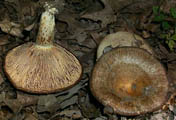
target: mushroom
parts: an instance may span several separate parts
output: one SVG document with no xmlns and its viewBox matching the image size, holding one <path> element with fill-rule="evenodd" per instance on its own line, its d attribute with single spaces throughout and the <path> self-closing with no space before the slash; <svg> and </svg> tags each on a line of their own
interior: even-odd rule
<svg viewBox="0 0 176 120">
<path fill-rule="evenodd" d="M 141 37 L 135 34 L 128 32 L 122 31 L 118 31 L 120 32 L 113 33 L 106 36 L 101 42 L 97 50 L 97 61 L 100 57 L 100 56 L 107 51 L 112 48 L 119 47 L 129 46 L 143 48 L 145 49 L 152 54 L 154 54 L 153 50 L 152 49 L 145 40 Z"/>
<path fill-rule="evenodd" d="M 31 42 L 18 46 L 10 51 L 8 53 L 5 58 L 5 63 L 4 68 L 7 75 L 10 81 L 17 89 L 32 93 L 48 93 L 57 92 L 63 90 L 72 86 L 78 82 L 81 76 L 82 72 L 82 67 L 80 63 L 76 57 L 74 55 L 64 48 L 60 46 L 53 43 L 54 36 L 55 20 L 54 14 L 58 11 L 54 8 L 52 8 L 48 5 L 46 8 L 45 12 L 43 12 L 41 17 L 39 31 L 36 39 L 36 43 Z"/>
<path fill-rule="evenodd" d="M 104 106 L 112 108 L 115 113 L 128 116 L 132 116 L 146 113 L 151 112 L 158 109 L 165 103 L 167 99 L 168 87 L 168 82 L 164 67 L 161 64 L 157 59 L 144 49 L 140 48 L 132 47 L 121 47 L 119 48 L 115 48 L 108 52 L 103 55 L 97 62 L 94 68 L 92 73 L 92 77 L 90 81 L 90 88 L 93 94 Z"/>
</svg>

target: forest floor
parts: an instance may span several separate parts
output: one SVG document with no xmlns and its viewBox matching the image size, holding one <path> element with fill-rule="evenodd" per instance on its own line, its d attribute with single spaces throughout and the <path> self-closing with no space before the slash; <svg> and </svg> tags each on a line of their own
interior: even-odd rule
<svg viewBox="0 0 176 120">
<path fill-rule="evenodd" d="M 175 104 L 176 88 L 176 43 L 175 45 L 176 37 L 176 0 L 59 0 L 51 1 L 58 7 L 59 12 L 56 16 L 55 43 L 60 45 L 66 48 L 74 54 L 80 61 L 83 67 L 83 74 L 80 82 L 73 87 L 65 91 L 57 93 L 44 95 L 32 94 L 20 91 L 14 88 L 12 84 L 9 81 L 3 69 L 5 56 L 6 56 L 7 52 L 15 47 L 30 41 L 36 42 L 35 41 L 39 25 L 41 13 L 45 10 L 42 7 L 47 0 L 1 0 L 0 3 L 0 69 L 0 120 L 176 120 L 176 108 Z M 89 81 L 91 78 L 91 73 L 96 61 L 96 51 L 98 46 L 102 39 L 107 35 L 120 31 L 125 31 L 137 34 L 143 38 L 148 42 L 155 52 L 157 57 L 164 66 L 165 66 L 169 82 L 169 100 L 160 110 L 147 114 L 131 117 L 127 117 L 110 113 L 105 110 L 103 105 L 96 100 L 92 94 L 89 87 Z"/>
</svg>

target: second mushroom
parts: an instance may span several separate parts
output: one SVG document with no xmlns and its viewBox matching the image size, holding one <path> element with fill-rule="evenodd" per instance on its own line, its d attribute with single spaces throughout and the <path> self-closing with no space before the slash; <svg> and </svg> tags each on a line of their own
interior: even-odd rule
<svg viewBox="0 0 176 120">
<path fill-rule="evenodd" d="M 142 114 L 154 111 L 159 109 L 166 102 L 167 98 L 168 86 L 168 82 L 165 70 L 161 63 L 154 57 L 153 51 L 147 43 L 140 37 L 131 33 L 123 32 L 119 32 L 117 33 L 108 35 L 100 44 L 98 48 L 97 55 L 97 62 L 92 72 L 92 76 L 90 82 L 90 87 L 93 94 L 102 104 L 109 107 L 113 109 L 114 113 L 130 116 Z M 107 51 L 103 54 L 104 49 L 108 46 L 110 46 L 113 48 L 111 50 Z M 140 44 L 136 44 L 138 40 Z"/>
</svg>

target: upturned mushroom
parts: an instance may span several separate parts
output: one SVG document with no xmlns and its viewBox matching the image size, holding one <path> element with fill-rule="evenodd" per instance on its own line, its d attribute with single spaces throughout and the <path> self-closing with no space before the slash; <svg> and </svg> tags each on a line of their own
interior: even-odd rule
<svg viewBox="0 0 176 120">
<path fill-rule="evenodd" d="M 115 113 L 123 115 L 130 116 L 138 115 L 150 112 L 157 110 L 166 102 L 167 98 L 168 86 L 168 82 L 164 67 L 161 64 L 158 60 L 153 57 L 150 53 L 145 50 L 141 48 L 129 47 L 122 47 L 120 48 L 115 48 L 101 56 L 98 60 L 93 70 L 92 75 L 90 82 L 90 88 L 93 94 L 97 99 L 99 101 L 105 106 L 112 108 Z"/>
<path fill-rule="evenodd" d="M 143 48 L 145 49 L 152 54 L 154 54 L 153 50 L 152 49 L 145 40 L 141 37 L 135 34 L 128 32 L 122 31 L 121 31 L 114 33 L 110 34 L 103 38 L 103 39 L 99 45 L 97 51 L 97 60 L 101 57 L 103 53 L 104 53 L 110 49 L 112 48 L 119 47 L 123 47 L 127 46 L 136 47 Z M 109 47 L 111 48 L 108 49 L 108 47 Z"/>
<path fill-rule="evenodd" d="M 58 11 L 54 8 L 49 7 L 51 6 L 47 6 L 45 12 L 43 12 L 41 17 L 39 31 L 36 39 L 36 43 L 31 42 L 24 44 L 21 45 L 9 51 L 5 58 L 5 63 L 4 68 L 7 75 L 10 81 L 14 86 L 17 89 L 32 93 L 48 93 L 57 92 L 63 90 L 72 86 L 78 82 L 81 76 L 82 72 L 82 68 L 80 63 L 76 57 L 74 55 L 64 48 L 60 46 L 53 43 L 54 37 L 55 20 L 55 16 L 53 15 Z"/>
</svg>

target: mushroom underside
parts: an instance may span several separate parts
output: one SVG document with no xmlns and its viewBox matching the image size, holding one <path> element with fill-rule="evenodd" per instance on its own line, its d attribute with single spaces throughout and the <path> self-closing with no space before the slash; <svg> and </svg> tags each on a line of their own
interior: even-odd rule
<svg viewBox="0 0 176 120">
<path fill-rule="evenodd" d="M 82 68 L 79 62 L 76 57 L 64 48 L 60 46 L 56 45 L 46 46 L 42 46 L 29 42 L 31 43 L 24 44 L 15 48 L 8 53 L 5 59 L 5 71 L 13 85 L 18 89 L 33 93 L 48 93 L 60 91 L 67 88 L 72 86 L 74 84 L 79 80 L 82 73 Z"/>
</svg>

